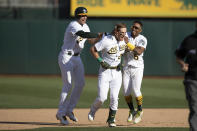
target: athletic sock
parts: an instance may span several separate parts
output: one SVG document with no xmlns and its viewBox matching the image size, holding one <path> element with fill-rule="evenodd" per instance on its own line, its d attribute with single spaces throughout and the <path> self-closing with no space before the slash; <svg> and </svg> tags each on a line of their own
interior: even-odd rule
<svg viewBox="0 0 197 131">
<path fill-rule="evenodd" d="M 130 94 L 129 96 L 125 96 L 125 99 L 128 106 L 130 110 L 130 112 L 133 112 L 134 110 L 133 102 L 132 97 Z"/>
<path fill-rule="evenodd" d="M 138 111 L 142 111 L 142 107 L 143 97 L 142 96 L 138 96 L 137 98 L 136 96 L 136 100 L 138 107 L 137 105 Z"/>
<path fill-rule="evenodd" d="M 109 113 L 107 121 L 109 123 L 114 123 L 116 121 L 114 121 L 116 113 L 116 110 L 112 110 L 110 107 L 109 112 Z"/>
</svg>

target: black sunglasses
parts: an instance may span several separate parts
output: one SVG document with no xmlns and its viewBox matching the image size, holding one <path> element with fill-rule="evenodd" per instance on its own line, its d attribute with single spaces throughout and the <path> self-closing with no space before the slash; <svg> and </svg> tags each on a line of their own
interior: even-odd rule
<svg viewBox="0 0 197 131">
<path fill-rule="evenodd" d="M 80 15 L 80 17 L 87 17 L 87 15 Z"/>
<path fill-rule="evenodd" d="M 132 28 L 136 29 L 140 29 L 140 28 L 136 26 L 132 26 Z"/>
</svg>

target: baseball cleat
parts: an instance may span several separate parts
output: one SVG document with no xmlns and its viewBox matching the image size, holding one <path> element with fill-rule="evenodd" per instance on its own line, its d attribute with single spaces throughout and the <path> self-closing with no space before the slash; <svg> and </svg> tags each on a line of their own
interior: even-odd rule
<svg viewBox="0 0 197 131">
<path fill-rule="evenodd" d="M 93 121 L 94 120 L 94 116 L 90 111 L 88 114 L 88 119 L 89 121 Z"/>
<path fill-rule="evenodd" d="M 75 122 L 79 121 L 78 120 L 74 115 L 74 113 L 72 112 L 70 112 L 65 115 L 68 116 L 70 120 L 74 121 Z"/>
<path fill-rule="evenodd" d="M 134 124 L 135 124 L 139 123 L 142 119 L 143 113 L 143 111 L 137 111 L 134 117 Z"/>
<path fill-rule="evenodd" d="M 128 122 L 132 122 L 134 119 L 134 117 L 136 113 L 135 111 L 130 112 L 132 111 L 129 111 L 129 115 L 127 120 Z"/>
<path fill-rule="evenodd" d="M 56 114 L 57 121 L 58 120 L 60 120 L 60 123 L 64 125 L 68 125 L 69 123 L 66 117 L 61 115 Z"/>
<path fill-rule="evenodd" d="M 108 123 L 108 126 L 111 127 L 116 127 L 116 125 L 113 121 L 112 123 Z"/>
</svg>

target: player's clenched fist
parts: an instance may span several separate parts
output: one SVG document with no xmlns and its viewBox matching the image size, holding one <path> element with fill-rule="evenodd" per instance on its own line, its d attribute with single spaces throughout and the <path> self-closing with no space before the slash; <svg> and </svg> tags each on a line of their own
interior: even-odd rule
<svg viewBox="0 0 197 131">
<path fill-rule="evenodd" d="M 111 66 L 106 62 L 104 61 L 100 63 L 101 65 L 104 69 L 107 69 Z"/>
<path fill-rule="evenodd" d="M 104 69 L 107 69 L 111 66 L 106 62 L 100 57 L 96 59 L 98 60 L 98 61 Z"/>
<path fill-rule="evenodd" d="M 135 45 L 131 44 L 129 41 L 127 35 L 126 37 L 125 35 L 124 40 L 129 50 L 133 51 L 135 49 Z"/>
</svg>

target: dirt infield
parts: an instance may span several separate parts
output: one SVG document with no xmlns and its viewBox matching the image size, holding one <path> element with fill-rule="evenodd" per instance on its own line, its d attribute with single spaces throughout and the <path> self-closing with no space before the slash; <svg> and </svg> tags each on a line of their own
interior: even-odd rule
<svg viewBox="0 0 197 131">
<path fill-rule="evenodd" d="M 10 130 L 25 129 L 29 129 L 43 127 L 62 127 L 56 119 L 55 116 L 57 109 L 0 109 L 0 130 Z M 128 114 L 128 109 L 120 109 L 117 111 L 116 120 L 117 126 L 122 127 L 189 127 L 187 120 L 188 114 L 189 113 L 188 109 L 144 109 L 144 114 L 142 122 L 138 124 L 134 124 L 126 122 L 126 121 Z M 74 112 L 76 116 L 77 116 L 79 120 L 77 123 L 70 121 L 70 125 L 66 126 L 69 127 L 102 127 L 107 126 L 106 121 L 108 114 L 108 109 L 100 109 L 96 114 L 95 120 L 93 122 L 89 122 L 87 117 L 89 109 L 75 109 Z"/>
</svg>

